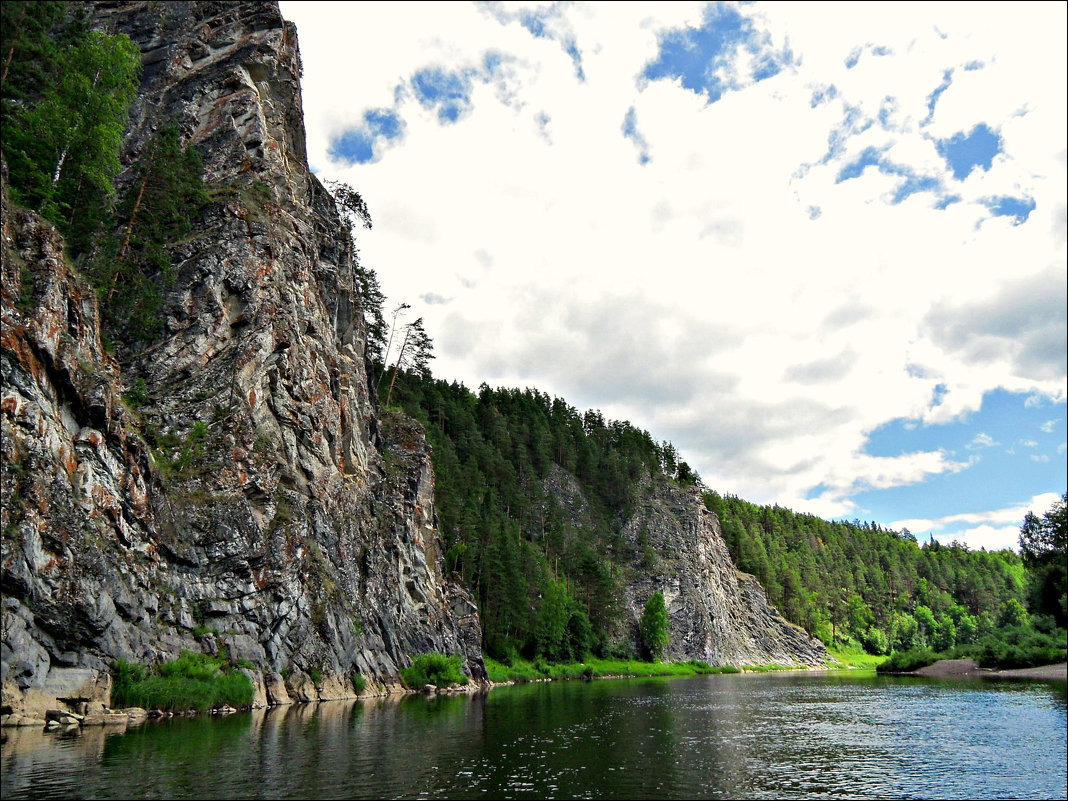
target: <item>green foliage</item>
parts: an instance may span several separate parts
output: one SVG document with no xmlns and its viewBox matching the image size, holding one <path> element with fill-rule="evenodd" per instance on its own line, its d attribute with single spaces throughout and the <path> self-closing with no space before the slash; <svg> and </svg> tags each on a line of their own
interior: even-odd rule
<svg viewBox="0 0 1068 801">
<path fill-rule="evenodd" d="M 20 203 L 34 209 L 61 229 L 73 254 L 86 253 L 114 195 L 113 180 L 120 170 L 119 151 L 128 111 L 137 90 L 140 67 L 140 51 L 126 35 L 113 36 L 90 30 L 62 47 L 55 40 L 47 47 L 38 27 L 33 35 L 37 52 L 48 62 L 38 67 L 50 78 L 36 87 L 40 97 L 23 97 L 18 104 L 8 93 L 9 85 L 5 82 L 3 150 L 9 166 L 13 198 Z"/>
<path fill-rule="evenodd" d="M 652 661 L 660 661 L 668 642 L 668 617 L 663 594 L 658 590 L 647 600 L 640 622 L 640 634 L 644 649 Z"/>
<path fill-rule="evenodd" d="M 184 472 L 195 465 L 203 463 L 207 453 L 207 441 L 208 431 L 207 424 L 202 421 L 196 421 L 183 439 L 172 431 L 153 437 L 151 432 L 146 432 L 150 441 L 154 440 L 156 448 L 154 453 L 156 461 L 165 473 Z"/>
<path fill-rule="evenodd" d="M 865 650 L 871 654 L 884 655 L 890 652 L 890 641 L 888 636 L 882 629 L 872 626 L 865 630 L 862 636 L 862 642 Z"/>
<path fill-rule="evenodd" d="M 146 383 L 143 378 L 138 378 L 133 384 L 131 388 L 125 393 L 124 398 L 129 407 L 135 410 L 142 408 L 148 402 L 148 392 Z"/>
<path fill-rule="evenodd" d="M 398 372 L 402 370 L 411 372 L 425 379 L 430 379 L 429 360 L 434 358 L 432 340 L 424 329 L 423 318 L 419 318 L 414 321 L 402 326 L 403 335 L 397 357 L 393 367 L 392 376 L 386 398 L 386 406 L 390 403 Z"/>
<path fill-rule="evenodd" d="M 178 659 L 163 663 L 151 672 L 144 666 L 118 660 L 112 665 L 112 680 L 111 706 L 118 708 L 134 706 L 168 711 L 193 710 L 201 711 L 228 705 L 236 708 L 247 707 L 253 702 L 254 690 L 251 681 L 243 674 L 228 667 L 222 660 L 184 650 Z"/>
<path fill-rule="evenodd" d="M 437 653 L 428 653 L 420 656 L 415 659 L 410 667 L 401 670 L 401 676 L 405 686 L 411 689 L 420 689 L 429 684 L 438 687 L 445 687 L 467 683 L 467 677 L 462 673 L 460 657 L 456 655 L 448 656 Z"/>
<path fill-rule="evenodd" d="M 971 551 L 956 543 L 946 546 L 933 541 L 921 548 L 908 532 L 890 532 L 873 523 L 833 522 L 777 507 L 763 507 L 710 491 L 705 493 L 706 506 L 718 516 L 730 552 L 739 568 L 758 577 L 773 604 L 790 620 L 827 642 L 854 640 L 868 645 L 875 653 L 884 652 L 882 640 L 873 630 L 886 635 L 893 650 L 909 650 L 933 645 L 945 646 L 977 640 L 983 620 L 996 619 L 1006 601 L 1024 598 L 1024 563 L 1012 552 Z"/>
<path fill-rule="evenodd" d="M 43 86 L 54 79 L 59 53 L 56 31 L 64 16 L 64 3 L 57 0 L 46 2 L 19 0 L 6 0 L 0 7 L 0 56 L 2 60 L 2 93 L 4 100 L 4 127 L 12 121 L 8 114 L 20 104 L 33 102 Z"/>
<path fill-rule="evenodd" d="M 358 223 L 367 229 L 372 229 L 372 221 L 368 206 L 358 191 L 346 183 L 338 181 L 327 181 L 326 185 L 330 189 L 339 212 L 351 225 Z"/>
<path fill-rule="evenodd" d="M 691 660 L 679 663 L 645 662 L 629 659 L 612 659 L 590 658 L 580 663 L 550 664 L 541 659 L 534 662 L 518 658 L 513 665 L 507 665 L 487 657 L 486 664 L 490 680 L 497 683 L 511 682 L 520 683 L 547 680 L 587 680 L 595 678 L 630 676 L 634 677 L 707 675 L 712 674 L 736 674 L 742 672 L 740 668 L 732 666 L 711 666 L 701 660 Z"/>
<path fill-rule="evenodd" d="M 990 636 L 965 653 L 971 656 L 983 667 L 1005 669 L 1026 668 L 1066 661 L 1066 640 L 1064 628 L 1056 634 L 1042 633 L 1023 625 L 998 632 L 998 636 Z"/>
<path fill-rule="evenodd" d="M 894 652 L 891 657 L 877 666 L 876 670 L 881 673 L 910 672 L 932 664 L 941 657 L 929 649 L 911 649 Z"/>
<path fill-rule="evenodd" d="M 1027 627 L 1031 624 L 1027 611 L 1017 598 L 1009 598 L 1002 605 L 998 626 L 1004 628 L 1012 628 Z"/>
<path fill-rule="evenodd" d="M 622 533 L 623 523 L 635 512 L 636 500 L 652 480 L 667 481 L 664 465 L 670 462 L 674 474 L 678 462 L 663 456 L 669 444 L 659 445 L 649 435 L 625 422 L 608 421 L 598 412 L 580 413 L 563 401 L 532 390 L 491 389 L 483 384 L 476 395 L 461 384 L 436 381 L 412 372 L 400 372 L 394 390 L 394 400 L 423 424 L 433 449 L 436 481 L 435 497 L 447 568 L 458 573 L 475 591 L 483 626 L 485 651 L 491 657 L 510 662 L 518 655 L 556 659 L 580 658 L 588 651 L 601 655 L 634 656 L 638 643 L 620 638 L 630 627 L 621 587 L 638 555 Z M 586 503 L 578 521 L 549 486 L 560 483 L 562 469 L 572 476 Z"/>
<path fill-rule="evenodd" d="M 157 339 L 162 330 L 163 290 L 173 285 L 176 279 L 167 247 L 189 235 L 201 209 L 209 200 L 203 184 L 203 164 L 195 148 L 183 147 L 177 127 L 169 123 L 156 132 L 135 172 L 135 176 L 114 216 L 112 233 L 102 241 L 89 267 L 90 276 L 100 295 L 105 328 L 110 336 L 124 343 L 146 343 Z"/>
<path fill-rule="evenodd" d="M 921 648 L 897 651 L 877 668 L 880 672 L 909 672 L 933 663 L 940 659 L 974 659 L 981 667 L 995 669 L 1025 668 L 1061 662 L 1065 661 L 1068 644 L 1064 628 L 1053 633 L 1041 632 L 1025 625 L 998 629 L 985 635 L 980 642 L 944 647 L 949 638 L 932 648 Z M 952 626 L 952 618 L 947 616 L 946 621 Z"/>
<path fill-rule="evenodd" d="M 892 651 L 909 651 L 922 648 L 925 642 L 920 632 L 918 621 L 911 614 L 900 612 L 894 615 L 892 622 L 890 638 Z"/>
<path fill-rule="evenodd" d="M 591 625 L 583 608 L 569 596 L 565 587 L 549 579 L 544 589 L 535 624 L 535 634 L 536 652 L 553 662 L 562 663 L 584 660 L 589 654 L 593 637 Z"/>
<path fill-rule="evenodd" d="M 384 318 L 383 309 L 385 298 L 375 271 L 363 266 L 357 261 L 354 265 L 354 278 L 356 292 L 362 306 L 367 333 L 367 352 L 375 362 L 382 363 L 385 358 L 386 338 L 389 330 Z"/>
<path fill-rule="evenodd" d="M 1019 542 L 1022 556 L 1028 571 L 1028 603 L 1032 614 L 1050 615 L 1059 627 L 1068 626 L 1068 492 L 1040 518 L 1029 511 L 1022 525 Z"/>
<path fill-rule="evenodd" d="M 354 672 L 351 677 L 352 682 L 355 693 L 358 695 L 362 694 L 366 688 L 367 682 L 361 674 Z"/>
</svg>

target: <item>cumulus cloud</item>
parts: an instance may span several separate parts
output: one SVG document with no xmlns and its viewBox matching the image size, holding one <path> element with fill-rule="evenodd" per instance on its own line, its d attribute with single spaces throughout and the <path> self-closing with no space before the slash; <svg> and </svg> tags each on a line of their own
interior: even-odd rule
<svg viewBox="0 0 1068 801">
<path fill-rule="evenodd" d="M 988 511 L 948 515 L 935 519 L 904 519 L 892 522 L 889 526 L 896 530 L 907 529 L 921 541 L 930 536 L 942 543 L 961 542 L 973 549 L 1000 550 L 1017 550 L 1020 531 L 1025 515 L 1030 511 L 1039 516 L 1050 510 L 1061 497 L 1055 493 L 1042 493 L 1032 497 L 1029 501 Z"/>
<path fill-rule="evenodd" d="M 934 343 L 962 360 L 980 365 L 994 363 L 1001 364 L 1015 375 L 1041 382 L 1064 377 L 1068 363 L 1065 346 L 1068 335 L 1068 293 L 1064 269 L 1051 268 L 1022 280 L 1008 279 L 990 298 L 961 304 L 946 300 L 933 306 L 924 320 L 924 328 Z"/>
<path fill-rule="evenodd" d="M 435 375 L 468 383 L 533 386 L 672 440 L 710 486 L 760 502 L 776 502 L 829 516 L 853 515 L 859 489 L 915 486 L 939 476 L 968 474 L 974 465 L 936 446 L 881 459 L 864 452 L 869 435 L 892 419 L 934 423 L 965 419 L 997 388 L 1060 402 L 1065 398 L 1066 152 L 1065 9 L 1063 4 L 1025 5 L 1008 15 L 997 7 L 759 4 L 678 4 L 426 5 L 282 3 L 283 13 L 298 24 L 304 62 L 304 103 L 311 160 L 328 176 L 357 186 L 376 216 L 374 230 L 360 233 L 361 258 L 376 271 L 391 301 L 418 302 L 436 347 Z"/>
</svg>

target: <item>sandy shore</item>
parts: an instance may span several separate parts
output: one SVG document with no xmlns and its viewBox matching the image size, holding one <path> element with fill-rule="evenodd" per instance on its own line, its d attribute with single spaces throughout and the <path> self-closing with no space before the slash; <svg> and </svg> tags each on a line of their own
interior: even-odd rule
<svg viewBox="0 0 1068 801">
<path fill-rule="evenodd" d="M 1000 670 L 979 667 L 975 661 L 970 659 L 941 660 L 929 666 L 914 671 L 913 675 L 941 678 L 966 677 L 1035 679 L 1068 681 L 1068 662 L 1032 668 Z"/>
</svg>

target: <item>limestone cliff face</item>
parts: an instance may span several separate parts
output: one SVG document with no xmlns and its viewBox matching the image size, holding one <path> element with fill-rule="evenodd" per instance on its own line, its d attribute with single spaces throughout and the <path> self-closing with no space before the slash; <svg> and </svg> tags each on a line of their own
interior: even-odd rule
<svg viewBox="0 0 1068 801">
<path fill-rule="evenodd" d="M 203 157 L 211 203 L 189 238 L 170 250 L 178 281 L 166 294 L 166 333 L 150 348 L 111 355 L 102 347 L 95 293 L 63 258 L 62 244 L 48 224 L 3 202 L 2 452 L 3 681 L 7 706 L 37 691 L 82 698 L 114 658 L 151 660 L 175 655 L 182 649 L 217 651 L 254 663 L 281 697 L 350 695 L 353 672 L 381 687 L 397 685 L 399 669 L 422 651 L 460 653 L 473 680 L 485 680 L 478 615 L 467 589 L 445 579 L 437 532 L 429 448 L 418 426 L 403 417 L 380 418 L 366 358 L 364 317 L 354 288 L 352 243 L 331 199 L 306 165 L 296 32 L 272 3 L 128 2 L 95 5 L 94 25 L 130 35 L 144 54 L 142 87 L 124 143 L 124 183 L 157 127 L 171 121 Z M 319 688 L 307 687 L 307 675 L 322 676 Z M 144 387 L 134 405 L 129 389 Z M 286 672 L 284 687 L 272 671 Z"/>
<path fill-rule="evenodd" d="M 669 641 L 664 658 L 673 661 L 699 659 L 714 665 L 754 665 L 771 664 L 824 667 L 830 657 L 822 643 L 786 619 L 771 605 L 755 576 L 738 571 L 731 559 L 715 515 L 706 508 L 697 488 L 680 486 L 662 478 L 643 486 L 640 500 L 623 527 L 623 534 L 635 561 L 623 567 L 624 602 L 632 631 L 618 634 L 635 636 L 647 600 L 657 591 L 663 592 L 669 619 Z M 547 485 L 575 525 L 581 527 L 589 506 L 576 481 L 558 469 Z"/>
</svg>

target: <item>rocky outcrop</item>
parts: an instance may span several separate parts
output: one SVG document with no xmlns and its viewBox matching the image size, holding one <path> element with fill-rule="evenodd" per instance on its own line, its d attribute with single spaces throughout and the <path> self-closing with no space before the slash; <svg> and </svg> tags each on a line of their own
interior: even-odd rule
<svg viewBox="0 0 1068 801">
<path fill-rule="evenodd" d="M 66 260 L 56 232 L 31 213 L 3 204 L 2 460 L 3 678 L 6 705 L 17 704 L 67 670 L 88 671 L 100 678 L 113 658 L 153 662 L 176 655 L 185 648 L 253 662 L 265 699 L 282 699 L 287 691 L 263 673 L 324 677 L 288 691 L 289 698 L 353 695 L 351 674 L 360 674 L 376 692 L 399 687 L 399 670 L 426 650 L 460 654 L 475 685 L 486 679 L 477 611 L 467 589 L 445 579 L 437 532 L 429 447 L 417 423 L 396 416 L 381 422 L 365 354 L 366 330 L 354 283 L 353 242 L 330 197 L 306 165 L 296 32 L 271 3 L 127 3 L 94 5 L 93 25 L 130 35 L 142 50 L 143 80 L 124 145 L 120 190 L 133 180 L 135 165 L 158 126 L 171 122 L 203 158 L 211 202 L 188 237 L 169 251 L 177 282 L 165 292 L 165 334 L 149 347 L 111 353 L 102 346 L 96 294 Z"/>
<path fill-rule="evenodd" d="M 699 491 L 661 478 L 642 485 L 639 499 L 621 531 L 633 560 L 621 568 L 627 630 L 616 632 L 619 639 L 638 639 L 637 627 L 647 601 L 657 590 L 663 593 L 669 617 L 669 641 L 663 658 L 673 661 L 698 659 L 717 666 L 765 665 L 770 664 L 825 667 L 830 656 L 823 645 L 801 628 L 787 621 L 769 602 L 756 577 L 736 570 L 727 549 L 716 516 L 705 507 Z M 588 524 L 589 506 L 577 481 L 557 467 L 545 484 L 576 528 Z"/>
</svg>

